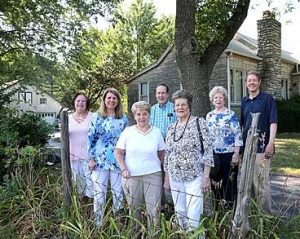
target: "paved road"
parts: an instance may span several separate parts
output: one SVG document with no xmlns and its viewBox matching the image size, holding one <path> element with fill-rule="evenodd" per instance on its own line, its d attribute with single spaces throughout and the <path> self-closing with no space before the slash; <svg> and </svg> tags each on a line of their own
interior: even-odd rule
<svg viewBox="0 0 300 239">
<path fill-rule="evenodd" d="M 272 202 L 272 207 L 275 213 L 279 215 L 290 217 L 300 214 L 300 178 L 296 177 L 284 176 L 274 174 L 270 176 L 270 182 L 272 199 L 273 203 Z"/>
</svg>

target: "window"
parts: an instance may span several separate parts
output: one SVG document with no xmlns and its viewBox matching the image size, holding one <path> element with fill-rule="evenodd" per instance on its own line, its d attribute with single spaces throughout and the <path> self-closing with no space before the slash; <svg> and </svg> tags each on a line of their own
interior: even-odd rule
<svg viewBox="0 0 300 239">
<path fill-rule="evenodd" d="M 47 104 L 47 98 L 40 98 L 40 104 Z"/>
<path fill-rule="evenodd" d="M 19 92 L 18 96 L 18 100 L 21 102 L 27 103 L 30 104 L 32 103 L 32 92 Z"/>
<path fill-rule="evenodd" d="M 140 83 L 139 88 L 139 100 L 149 102 L 149 87 L 148 83 Z"/>
<path fill-rule="evenodd" d="M 243 72 L 238 70 L 232 69 L 230 69 L 230 99 L 232 103 L 236 103 L 241 102 L 241 100 L 246 94 L 246 90 L 244 81 Z"/>
</svg>

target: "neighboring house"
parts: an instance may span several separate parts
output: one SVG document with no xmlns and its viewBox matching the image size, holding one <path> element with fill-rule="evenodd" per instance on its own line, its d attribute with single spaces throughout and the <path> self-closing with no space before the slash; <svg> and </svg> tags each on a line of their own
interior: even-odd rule
<svg viewBox="0 0 300 239">
<path fill-rule="evenodd" d="M 36 86 L 22 85 L 22 87 L 18 81 L 13 81 L 2 85 L 1 90 L 5 93 L 16 91 L 11 97 L 12 102 L 11 103 L 19 113 L 26 112 L 32 112 L 37 115 L 44 119 L 44 120 L 50 124 L 54 124 L 56 121 L 59 113 L 62 107 L 61 105 L 54 97 L 47 93 L 40 91 Z"/>
<path fill-rule="evenodd" d="M 228 105 L 239 113 L 241 98 L 247 94 L 245 83 L 246 72 L 252 70 L 258 71 L 262 76 L 262 89 L 272 94 L 278 99 L 286 99 L 296 95 L 300 95 L 300 61 L 292 57 L 290 53 L 281 49 L 281 24 L 268 14 L 262 20 L 257 21 L 258 29 L 258 41 L 244 35 L 237 33 L 224 52 L 220 57 L 216 63 L 210 81 L 210 88 L 217 85 L 225 87 L 228 91 Z M 135 101 L 144 100 L 152 104 L 156 103 L 155 94 L 155 88 L 158 83 L 167 83 L 170 87 L 170 94 L 183 87 L 181 85 L 179 71 L 176 62 L 174 46 L 170 46 L 155 63 L 145 68 L 141 71 L 127 79 L 128 91 L 128 107 L 130 108 Z"/>
</svg>

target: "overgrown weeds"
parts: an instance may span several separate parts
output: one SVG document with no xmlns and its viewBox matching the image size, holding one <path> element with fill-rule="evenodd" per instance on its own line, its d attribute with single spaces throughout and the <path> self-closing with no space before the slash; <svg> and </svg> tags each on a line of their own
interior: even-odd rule
<svg viewBox="0 0 300 239">
<path fill-rule="evenodd" d="M 159 228 L 147 228 L 144 223 L 136 221 L 129 213 L 127 207 L 122 214 L 115 215 L 111 210 L 111 200 L 109 197 L 105 213 L 102 226 L 98 228 L 94 224 L 91 206 L 92 201 L 87 204 L 83 204 L 79 199 L 74 191 L 72 198 L 72 203 L 71 214 L 67 217 L 63 210 L 62 188 L 61 187 L 62 183 L 60 175 L 62 169 L 53 167 L 49 168 L 44 166 L 43 154 L 41 153 L 40 149 L 32 147 L 25 147 L 14 154 L 17 162 L 16 166 L 10 174 L 5 176 L 4 182 L 0 187 L 0 238 L 6 239 L 11 238 L 77 238 L 81 239 L 94 238 L 106 239 L 111 238 L 136 238 L 142 234 L 146 238 L 176 239 L 179 238 L 198 238 L 205 232 L 206 238 L 215 239 L 221 238 L 227 239 L 231 229 L 231 224 L 233 217 L 233 210 L 226 210 L 213 211 L 202 218 L 201 224 L 197 230 L 189 233 L 182 231 L 176 224 L 176 219 L 174 215 L 172 216 L 162 213 Z M 266 215 L 252 202 L 249 215 L 249 220 L 251 229 L 248 234 L 247 238 L 269 238 L 273 239 L 282 238 L 296 239 L 300 238 L 299 226 L 300 224 L 300 215 L 292 217 L 286 217 L 284 211 L 275 216 Z M 134 229 L 135 222 L 139 224 L 141 229 L 139 235 Z"/>
</svg>

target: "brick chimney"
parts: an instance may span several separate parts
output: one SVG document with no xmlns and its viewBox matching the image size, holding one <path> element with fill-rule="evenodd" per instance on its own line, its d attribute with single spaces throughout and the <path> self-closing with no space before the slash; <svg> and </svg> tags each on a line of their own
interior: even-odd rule
<svg viewBox="0 0 300 239">
<path fill-rule="evenodd" d="M 268 92 L 273 95 L 278 99 L 282 99 L 281 92 L 282 85 L 281 74 L 281 23 L 276 20 L 273 15 L 270 11 L 264 11 L 262 19 L 257 21 L 258 37 L 258 50 L 257 55 L 263 59 L 260 63 L 259 61 L 258 69 L 262 77 L 261 90 Z"/>
</svg>

